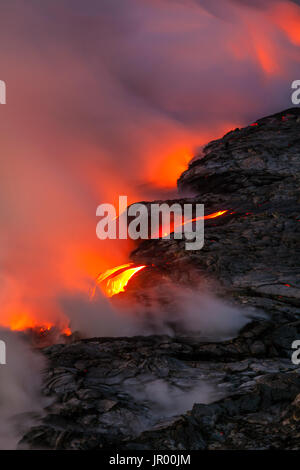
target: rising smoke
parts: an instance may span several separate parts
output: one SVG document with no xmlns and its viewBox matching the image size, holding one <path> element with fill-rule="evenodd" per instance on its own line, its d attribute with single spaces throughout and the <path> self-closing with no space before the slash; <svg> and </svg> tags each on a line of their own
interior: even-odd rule
<svg viewBox="0 0 300 470">
<path fill-rule="evenodd" d="M 120 302 L 112 303 L 100 293 L 90 302 L 84 295 L 67 296 L 61 299 L 61 307 L 69 319 L 71 330 L 79 333 L 81 337 L 105 337 L 165 334 L 173 336 L 177 334 L 195 335 L 203 340 L 218 341 L 234 337 L 242 327 L 255 317 L 260 316 L 261 312 L 248 308 L 237 307 L 217 297 L 203 287 L 198 290 L 175 286 L 171 282 L 160 286 L 154 286 L 143 291 L 144 300 L 139 298 L 135 300 L 131 297 Z"/>
<path fill-rule="evenodd" d="M 114 203 L 119 194 L 127 194 L 130 203 L 157 195 L 163 196 L 163 189 L 173 187 L 197 147 L 235 127 L 243 125 L 259 117 L 290 106 L 290 84 L 297 76 L 299 68 L 299 7 L 290 1 L 187 0 L 87 0 L 43 0 L 11 0 L 0 4 L 1 79 L 7 83 L 7 104 L 1 107 L 1 200 L 0 213 L 2 230 L 0 240 L 5 249 L 1 254 L 1 323 L 6 326 L 20 327 L 41 322 L 57 323 L 66 320 L 58 300 L 63 295 L 86 292 L 90 281 L 102 270 L 127 261 L 129 248 L 127 243 L 100 242 L 95 235 L 95 208 L 102 202 Z"/>
<path fill-rule="evenodd" d="M 7 365 L 0 365 L 0 450 L 4 450 L 15 449 L 22 436 L 25 429 L 36 421 L 41 414 L 45 400 L 41 396 L 42 369 L 45 365 L 41 356 L 31 350 L 28 344 L 18 334 L 4 329 L 0 329 L 0 339 L 5 342 L 6 346 Z"/>
</svg>

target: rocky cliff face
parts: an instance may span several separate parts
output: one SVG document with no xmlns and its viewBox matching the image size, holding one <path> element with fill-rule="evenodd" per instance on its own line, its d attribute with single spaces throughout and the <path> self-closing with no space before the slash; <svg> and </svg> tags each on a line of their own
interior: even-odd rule
<svg viewBox="0 0 300 470">
<path fill-rule="evenodd" d="M 131 285 L 126 295 L 136 297 L 145 296 L 154 283 L 172 282 L 179 285 L 199 286 L 199 281 L 211 287 L 220 296 L 229 300 L 238 308 L 251 308 L 261 313 L 240 330 L 234 339 L 223 341 L 205 341 L 196 335 L 181 334 L 177 329 L 174 336 L 153 336 L 126 338 L 107 338 L 78 341 L 68 345 L 55 345 L 43 350 L 49 361 L 44 392 L 54 398 L 41 424 L 27 432 L 21 444 L 32 448 L 121 449 L 242 449 L 299 448 L 300 390 L 299 366 L 292 364 L 292 342 L 300 338 L 300 129 L 300 109 L 294 108 L 258 121 L 243 129 L 237 129 L 208 145 L 201 156 L 193 161 L 177 182 L 183 197 L 178 202 L 197 202 L 205 204 L 205 213 L 221 210 L 229 211 L 223 217 L 205 221 L 205 247 L 198 251 L 185 251 L 184 240 L 151 240 L 143 242 L 131 255 L 135 262 L 154 265 L 151 276 L 146 269 Z M 186 190 L 195 192 L 193 197 L 183 198 Z"/>
<path fill-rule="evenodd" d="M 277 320 L 295 319 L 299 305 L 299 264 L 300 246 L 299 242 L 300 170 L 300 110 L 295 107 L 290 110 L 263 119 L 243 129 L 236 129 L 219 140 L 211 142 L 204 150 L 204 157 L 195 160 L 180 178 L 178 184 L 180 190 L 191 189 L 198 193 L 194 198 L 182 199 L 182 203 L 189 201 L 203 203 L 206 213 L 227 209 L 228 213 L 220 218 L 205 221 L 205 245 L 201 251 L 189 252 L 184 249 L 184 242 L 172 241 L 146 241 L 132 254 L 135 262 L 150 262 L 159 264 L 167 258 L 174 267 L 184 266 L 184 263 L 191 263 L 202 276 L 218 282 L 222 289 L 228 295 L 236 297 L 241 302 L 260 307 L 274 316 L 278 312 Z"/>
</svg>

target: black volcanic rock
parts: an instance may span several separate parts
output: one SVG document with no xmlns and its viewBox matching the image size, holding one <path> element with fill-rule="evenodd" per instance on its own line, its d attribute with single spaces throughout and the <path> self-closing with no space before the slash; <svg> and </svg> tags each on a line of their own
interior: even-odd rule
<svg viewBox="0 0 300 470">
<path fill-rule="evenodd" d="M 243 129 L 238 129 L 207 145 L 202 155 L 193 161 L 177 182 L 183 196 L 175 202 L 197 202 L 205 204 L 205 213 L 227 210 L 226 215 L 205 222 L 205 245 L 201 251 L 185 251 L 184 240 L 151 240 L 142 242 L 131 256 L 134 262 L 152 265 L 131 281 L 126 296 L 143 299 L 156 283 L 172 282 L 176 285 L 199 287 L 200 282 L 212 287 L 217 294 L 238 306 L 257 309 L 263 315 L 250 321 L 235 338 L 224 341 L 203 341 L 199 336 L 176 333 L 173 337 L 165 335 L 125 338 L 97 338 L 79 341 L 66 345 L 55 345 L 43 350 L 50 364 L 45 374 L 44 394 L 53 398 L 40 424 L 27 432 L 20 445 L 33 448 L 68 449 L 153 449 L 157 450 L 226 449 L 300 449 L 300 384 L 299 367 L 291 362 L 292 342 L 300 337 L 300 108 L 291 109 L 262 119 Z M 184 198 L 185 190 L 194 192 L 194 197 Z"/>
<path fill-rule="evenodd" d="M 221 194 L 238 194 L 244 200 L 246 195 L 251 198 L 255 196 L 255 204 L 266 201 L 266 192 L 271 195 L 273 201 L 290 199 L 293 194 L 288 194 L 294 184 L 293 177 L 299 177 L 300 165 L 299 153 L 300 141 L 300 108 L 292 108 L 281 113 L 261 119 L 247 127 L 229 132 L 223 138 L 211 142 L 205 147 L 201 158 L 193 160 L 189 167 L 181 176 L 178 181 L 178 186 L 181 191 L 186 188 L 196 190 L 198 194 L 208 193 Z M 282 189 L 278 194 L 274 192 L 275 187 Z"/>
<path fill-rule="evenodd" d="M 299 444 L 299 430 L 296 423 L 299 418 L 299 394 L 300 378 L 296 368 L 289 359 L 276 356 L 271 358 L 265 357 L 260 353 L 252 355 L 244 344 L 246 335 L 241 335 L 239 345 L 231 342 L 201 344 L 194 338 L 151 336 L 147 337 L 90 339 L 77 342 L 71 345 L 57 345 L 44 350 L 50 364 L 45 379 L 44 394 L 56 399 L 46 410 L 47 414 L 40 425 L 33 428 L 25 435 L 20 445 L 45 449 L 143 449 L 170 450 L 218 448 L 297 448 Z M 284 433 L 279 432 L 284 423 Z"/>
<path fill-rule="evenodd" d="M 144 241 L 132 255 L 132 259 L 137 263 L 162 264 L 168 258 L 168 271 L 172 277 L 185 270 L 183 266 L 192 265 L 197 273 L 211 281 L 217 281 L 220 289 L 226 296 L 231 296 L 244 304 L 253 305 L 272 315 L 276 321 L 297 321 L 300 304 L 300 108 L 292 109 L 260 120 L 252 126 L 230 132 L 221 139 L 212 142 L 205 147 L 203 157 L 193 161 L 187 171 L 183 173 L 178 182 L 179 190 L 189 189 L 197 192 L 194 198 L 181 199 L 180 203 L 188 202 L 203 203 L 207 214 L 220 210 L 229 210 L 226 214 L 218 218 L 205 221 L 205 245 L 201 251 L 187 251 L 182 240 L 159 241 L 153 240 Z"/>
</svg>

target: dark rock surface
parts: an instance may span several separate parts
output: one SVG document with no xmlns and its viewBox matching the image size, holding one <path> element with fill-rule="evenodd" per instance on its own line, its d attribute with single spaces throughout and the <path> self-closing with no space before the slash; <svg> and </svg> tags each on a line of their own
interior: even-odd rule
<svg viewBox="0 0 300 470">
<path fill-rule="evenodd" d="M 79 341 L 66 345 L 55 345 L 43 350 L 49 360 L 49 367 L 45 374 L 45 395 L 53 397 L 40 424 L 27 432 L 20 445 L 32 448 L 73 449 L 218 449 L 300 449 L 300 384 L 299 367 L 291 362 L 292 342 L 300 337 L 300 109 L 294 108 L 258 121 L 250 126 L 230 132 L 221 139 L 211 142 L 182 175 L 178 181 L 179 191 L 194 191 L 195 196 L 175 201 L 205 203 L 205 213 L 227 210 L 226 215 L 205 222 L 205 245 L 201 251 L 186 251 L 183 240 L 150 240 L 142 242 L 132 254 L 133 262 L 149 264 L 152 268 L 144 271 L 131 282 L 126 295 L 136 297 L 145 296 L 154 283 L 172 282 L 177 285 L 198 287 L 199 282 L 204 283 L 221 297 L 228 299 L 241 308 L 247 306 L 265 314 L 245 325 L 235 338 L 224 341 L 205 341 L 199 335 L 151 336 L 127 338 L 98 338 Z"/>
</svg>

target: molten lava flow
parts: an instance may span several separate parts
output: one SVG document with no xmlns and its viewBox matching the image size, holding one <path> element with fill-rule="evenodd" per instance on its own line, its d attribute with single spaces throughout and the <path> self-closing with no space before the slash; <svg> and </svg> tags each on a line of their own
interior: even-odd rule
<svg viewBox="0 0 300 470">
<path fill-rule="evenodd" d="M 222 211 L 218 211 L 214 213 L 204 216 L 204 220 L 209 219 L 215 218 L 220 216 L 226 213 L 227 211 L 228 213 L 228 210 L 224 210 Z M 198 219 L 193 219 L 193 221 L 197 220 Z"/>
<path fill-rule="evenodd" d="M 173 224 L 175 223 L 170 222 L 170 225 L 165 227 L 160 228 L 158 236 L 163 237 L 170 235 L 170 233 L 174 232 L 176 228 L 183 226 L 189 223 L 195 222 L 198 220 L 206 220 L 216 218 L 221 216 L 227 212 L 229 211 L 227 210 L 221 210 L 223 211 L 218 211 L 211 214 L 205 215 L 207 216 L 202 216 L 195 218 L 189 220 L 176 225 Z M 157 234 L 156 236 L 153 237 L 157 237 Z"/>
<path fill-rule="evenodd" d="M 129 268 L 134 263 L 128 263 L 123 265 L 122 265 L 109 269 L 103 273 L 99 275 L 96 280 L 97 284 L 101 284 L 102 282 L 106 280 L 103 290 L 107 297 L 111 297 L 121 292 L 124 292 L 127 285 L 130 280 L 136 273 L 147 267 L 145 265 Z M 91 298 L 95 296 L 96 286 L 91 293 Z"/>
<path fill-rule="evenodd" d="M 140 267 L 131 268 L 126 270 L 112 278 L 108 279 L 106 286 L 106 293 L 108 297 L 110 297 L 124 291 L 130 279 L 138 272 L 146 267 L 147 266 L 138 266 Z"/>
<path fill-rule="evenodd" d="M 8 326 L 13 331 L 21 331 L 38 328 L 39 329 L 41 333 L 45 333 L 46 331 L 50 331 L 53 326 L 52 324 L 47 323 L 43 323 L 43 324 L 39 326 L 36 320 L 29 318 L 25 315 L 19 315 L 14 318 L 12 318 Z"/>
<path fill-rule="evenodd" d="M 100 283 L 118 271 L 125 269 L 132 265 L 134 263 L 128 263 L 109 269 L 103 273 L 99 275 L 97 279 L 96 280 L 97 283 Z"/>
</svg>

